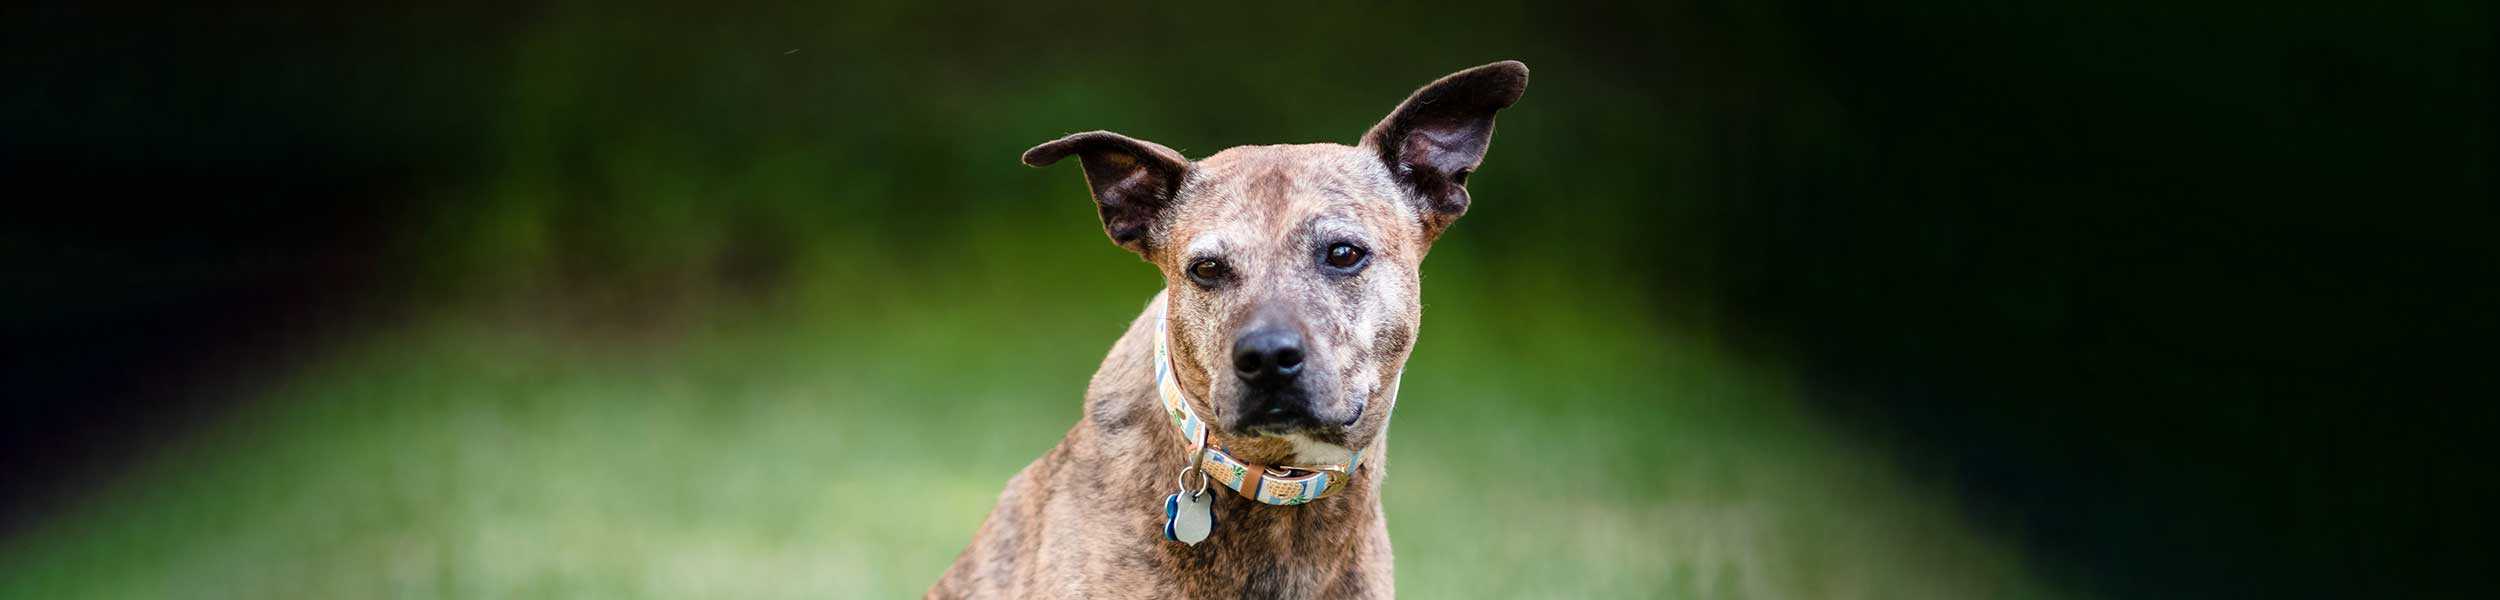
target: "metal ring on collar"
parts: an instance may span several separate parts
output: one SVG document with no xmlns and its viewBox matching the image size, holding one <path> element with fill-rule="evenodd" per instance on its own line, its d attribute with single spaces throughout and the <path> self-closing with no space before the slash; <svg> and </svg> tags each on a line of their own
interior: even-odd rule
<svg viewBox="0 0 2500 600">
<path fill-rule="evenodd" d="M 1195 465 L 1188 465 L 1183 468 L 1180 473 L 1176 475 L 1176 486 L 1180 492 L 1187 493 L 1193 499 L 1200 497 L 1209 489 L 1211 480 L 1207 473 Z M 1197 471 L 1201 485 L 1195 492 L 1186 487 L 1186 476 L 1192 471 Z"/>
</svg>

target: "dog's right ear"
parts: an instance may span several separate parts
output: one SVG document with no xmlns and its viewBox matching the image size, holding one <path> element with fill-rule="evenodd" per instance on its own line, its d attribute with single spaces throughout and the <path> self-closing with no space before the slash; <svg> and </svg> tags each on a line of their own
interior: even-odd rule
<svg viewBox="0 0 2500 600">
<path fill-rule="evenodd" d="M 1179 153 L 1161 145 L 1105 131 L 1076 133 L 1029 149 L 1022 156 L 1023 163 L 1036 167 L 1048 166 L 1072 154 L 1079 157 L 1107 234 L 1118 244 L 1142 255 L 1149 251 L 1150 231 L 1172 204 L 1191 163 Z"/>
<path fill-rule="evenodd" d="M 1496 113 L 1514 104 L 1522 96 L 1529 77 L 1528 67 L 1517 61 L 1501 61 L 1450 74 L 1419 89 L 1365 135 L 1360 146 L 1375 152 L 1394 176 L 1416 194 L 1427 239 L 1435 237 L 1467 211 L 1471 200 L 1465 186 L 1470 175 L 1483 160 L 1493 133 Z"/>
</svg>

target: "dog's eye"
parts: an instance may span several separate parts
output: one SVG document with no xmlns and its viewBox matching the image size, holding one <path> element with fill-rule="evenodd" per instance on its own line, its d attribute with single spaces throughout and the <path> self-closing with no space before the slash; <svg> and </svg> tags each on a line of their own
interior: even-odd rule
<svg viewBox="0 0 2500 600">
<path fill-rule="evenodd" d="M 1363 265 L 1368 253 L 1362 248 L 1349 243 L 1340 242 L 1327 247 L 1322 261 L 1328 266 L 1341 271 L 1351 271 Z"/>
<path fill-rule="evenodd" d="M 1215 286 L 1228 272 L 1228 268 L 1220 261 L 1213 259 L 1201 259 L 1194 262 L 1187 271 L 1192 280 L 1203 286 Z"/>
</svg>

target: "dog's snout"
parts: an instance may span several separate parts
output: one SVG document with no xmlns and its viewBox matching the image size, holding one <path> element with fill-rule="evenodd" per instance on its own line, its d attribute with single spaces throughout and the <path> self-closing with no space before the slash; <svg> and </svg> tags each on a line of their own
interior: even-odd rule
<svg viewBox="0 0 2500 600">
<path fill-rule="evenodd" d="M 1305 351 L 1301 334 L 1291 328 L 1279 325 L 1265 325 L 1247 330 L 1235 341 L 1233 359 L 1236 372 L 1243 382 L 1255 389 L 1267 390 L 1279 388 L 1291 383 L 1301 373 Z"/>
</svg>

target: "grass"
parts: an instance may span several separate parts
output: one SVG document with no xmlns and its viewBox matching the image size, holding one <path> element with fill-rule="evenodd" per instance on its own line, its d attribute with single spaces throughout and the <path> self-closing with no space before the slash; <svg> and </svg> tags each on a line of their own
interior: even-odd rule
<svg viewBox="0 0 2500 600">
<path fill-rule="evenodd" d="M 1142 269 L 1022 272 L 1003 262 L 972 262 L 952 283 L 896 283 L 867 294 L 829 280 L 752 306 L 679 310 L 666 323 L 609 330 L 467 306 L 377 328 L 311 362 L 272 376 L 255 400 L 184 436 L 0 548 L 0 598 L 526 597 L 901 597 L 919 594 L 966 542 L 1006 478 L 1049 446 L 1078 418 L 1079 395 L 1099 356 L 1153 290 Z M 1643 318 L 1645 300 L 1492 285 L 1497 273 L 1435 270 L 1426 324 L 1395 422 L 1386 493 L 1402 594 L 1418 598 L 1998 598 L 2048 595 L 2012 544 L 1977 528 L 1942 494 L 1893 470 L 1884 452 L 1823 424 L 1799 406 L 1776 364 L 1754 364 L 1674 325 Z M 1007 295 L 1043 281 L 1065 291 L 1028 298 Z"/>
</svg>

